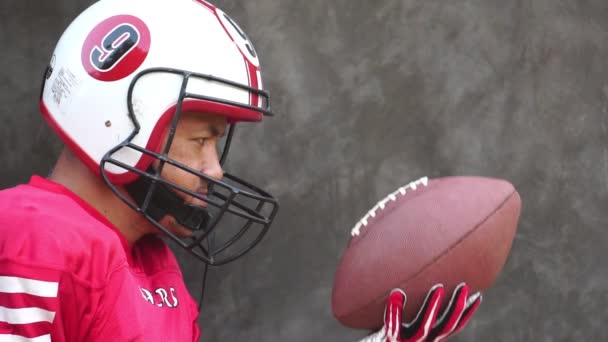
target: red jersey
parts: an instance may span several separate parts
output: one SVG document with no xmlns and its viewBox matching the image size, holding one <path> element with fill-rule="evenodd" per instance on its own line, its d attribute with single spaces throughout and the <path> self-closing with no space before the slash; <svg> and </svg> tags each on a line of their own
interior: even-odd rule
<svg viewBox="0 0 608 342">
<path fill-rule="evenodd" d="M 156 236 L 146 236 L 130 247 L 115 227 L 91 206 L 63 186 L 34 175 L 29 184 L 0 191 L 0 341 L 54 341 L 197 341 L 199 336 L 196 305 L 186 288 L 176 259 L 165 243 Z"/>
</svg>

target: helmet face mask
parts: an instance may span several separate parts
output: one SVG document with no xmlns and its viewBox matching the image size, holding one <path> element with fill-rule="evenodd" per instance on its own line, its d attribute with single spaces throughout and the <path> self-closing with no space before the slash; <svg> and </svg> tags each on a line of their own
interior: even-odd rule
<svg viewBox="0 0 608 342">
<path fill-rule="evenodd" d="M 100 163 L 100 173 L 106 183 L 121 199 L 181 246 L 206 263 L 213 265 L 221 265 L 240 257 L 260 242 L 270 226 L 278 209 L 278 203 L 270 194 L 239 178 L 228 173 L 224 175 L 225 181 L 216 179 L 169 158 L 169 153 L 181 114 L 184 102 L 191 100 L 210 101 L 262 112 L 266 115 L 272 115 L 268 94 L 264 91 L 207 75 L 202 75 L 180 70 L 161 68 L 143 70 L 134 77 L 127 96 L 129 115 L 135 128 L 130 138 L 108 151 Z M 132 100 L 137 81 L 143 76 L 150 73 L 169 73 L 183 76 L 183 83 L 168 131 L 167 141 L 162 151 L 156 152 L 134 144 L 131 139 L 136 136 L 140 125 L 135 114 Z M 209 97 L 202 94 L 194 94 L 186 92 L 188 81 L 194 78 L 203 78 L 247 90 L 264 98 L 264 108 Z M 161 177 L 162 170 L 167 163 L 199 178 L 208 184 L 208 193 L 204 195 L 183 187 Z M 120 161 L 113 157 L 116 152 L 125 148 L 135 150 L 159 162 L 157 169 L 151 167 L 143 171 Z M 111 164 L 137 174 L 137 180 L 125 186 L 131 198 L 124 195 L 106 173 L 105 163 Z M 171 215 L 183 226 L 193 231 L 193 237 L 181 238 L 160 222 L 164 215 Z M 239 230 L 218 234 L 216 229 L 223 218 L 232 215 L 242 221 Z M 227 157 L 235 127 L 234 123 L 230 125 L 220 160 L 222 166 Z M 207 207 L 198 207 L 186 204 L 178 193 L 194 197 L 207 203 Z M 244 236 L 250 237 L 243 241 Z"/>
<path fill-rule="evenodd" d="M 219 162 L 223 166 L 226 160 L 237 121 L 261 121 L 263 116 L 272 116 L 268 92 L 263 90 L 258 58 L 252 44 L 242 30 L 223 12 L 202 0 L 106 0 L 93 5 L 72 23 L 58 44 L 43 81 L 41 108 L 44 116 L 62 139 L 89 168 L 99 175 L 118 197 L 182 247 L 209 265 L 220 265 L 240 257 L 260 242 L 270 226 L 278 210 L 278 203 L 269 193 L 228 172 L 218 179 L 168 157 L 182 113 L 189 112 L 225 116 L 228 127 Z M 205 195 L 161 177 L 168 165 L 199 179 L 208 186 Z M 185 238 L 179 236 L 165 223 L 167 215 L 193 233 Z M 202 207 L 186 203 L 186 198 L 194 198 L 205 203 Z M 180 20 L 181 25 L 167 25 L 166 20 Z M 182 50 L 171 49 L 181 42 Z M 122 45 L 127 46 L 120 50 L 111 50 Z M 195 36 L 199 42 L 191 43 Z"/>
</svg>

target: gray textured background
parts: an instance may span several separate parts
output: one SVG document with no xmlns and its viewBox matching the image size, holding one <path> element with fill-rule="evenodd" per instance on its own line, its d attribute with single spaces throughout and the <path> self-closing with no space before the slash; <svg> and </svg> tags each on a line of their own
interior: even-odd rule
<svg viewBox="0 0 608 342">
<path fill-rule="evenodd" d="M 236 1 L 215 1 L 238 21 L 257 45 L 278 116 L 260 125 L 240 129 L 228 169 L 256 181 L 279 197 L 283 207 L 267 239 L 242 261 L 210 271 L 206 304 L 200 320 L 207 341 L 352 341 L 362 333 L 340 327 L 331 316 L 330 299 L 333 272 L 353 224 L 376 200 L 400 185 L 418 177 L 469 174 L 493 176 L 511 180 L 520 191 L 524 204 L 521 223 L 506 268 L 465 331 L 455 341 L 607 341 L 608 271 L 605 260 L 608 237 L 608 175 L 608 3 L 604 0 L 384 0 L 380 1 L 270 0 Z M 29 0 L 3 0 L 0 4 L 0 100 L 2 104 L 0 132 L 0 184 L 4 187 L 26 181 L 31 173 L 46 174 L 60 146 L 38 115 L 37 102 L 41 73 L 63 28 L 89 2 L 84 0 L 39 1 Z M 200 278 L 200 266 L 183 258 L 187 283 L 197 297 Z"/>
</svg>

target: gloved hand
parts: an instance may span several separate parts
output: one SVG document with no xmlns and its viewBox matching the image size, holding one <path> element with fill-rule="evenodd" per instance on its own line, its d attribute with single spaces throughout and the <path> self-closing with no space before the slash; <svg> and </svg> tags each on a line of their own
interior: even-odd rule
<svg viewBox="0 0 608 342">
<path fill-rule="evenodd" d="M 469 296 L 469 287 L 462 282 L 455 290 L 448 305 L 442 314 L 438 316 L 438 310 L 445 292 L 443 285 L 439 284 L 432 287 L 428 293 L 426 298 L 415 319 L 408 323 L 402 322 L 403 310 L 405 309 L 406 295 L 401 289 L 394 289 L 389 296 L 384 315 L 384 325 L 381 330 L 364 338 L 359 342 L 438 342 L 443 341 L 459 332 L 465 325 L 479 306 L 482 300 L 482 295 L 478 292 Z"/>
</svg>

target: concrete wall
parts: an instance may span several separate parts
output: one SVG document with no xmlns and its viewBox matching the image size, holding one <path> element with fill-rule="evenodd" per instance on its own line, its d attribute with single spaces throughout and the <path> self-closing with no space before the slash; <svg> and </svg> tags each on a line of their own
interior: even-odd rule
<svg viewBox="0 0 608 342">
<path fill-rule="evenodd" d="M 608 233 L 608 137 L 608 2 L 602 0 L 566 1 L 436 0 L 329 1 L 269 0 L 239 1 L 225 0 L 216 2 L 248 32 L 261 56 L 266 86 L 272 93 L 277 116 L 259 125 L 242 125 L 227 169 L 257 182 L 280 198 L 281 211 L 266 240 L 243 260 L 210 271 L 205 305 L 200 322 L 207 341 L 353 341 L 363 333 L 342 328 L 331 316 L 330 301 L 333 272 L 353 224 L 379 198 L 415 177 L 472 174 L 510 179 L 519 190 L 524 201 L 521 222 L 509 261 L 495 286 L 485 294 L 484 304 L 464 332 L 453 341 L 607 341 L 608 271 L 605 261 Z M 26 181 L 31 173 L 46 174 L 59 149 L 59 142 L 41 120 L 37 107 L 40 77 L 57 38 L 74 15 L 87 6 L 87 1 L 63 0 L 57 2 L 4 0 L 0 4 L 0 101 L 3 106 L 0 117 L 0 184 L 4 187 Z M 192 294 L 198 296 L 201 266 L 179 253 Z"/>
</svg>

